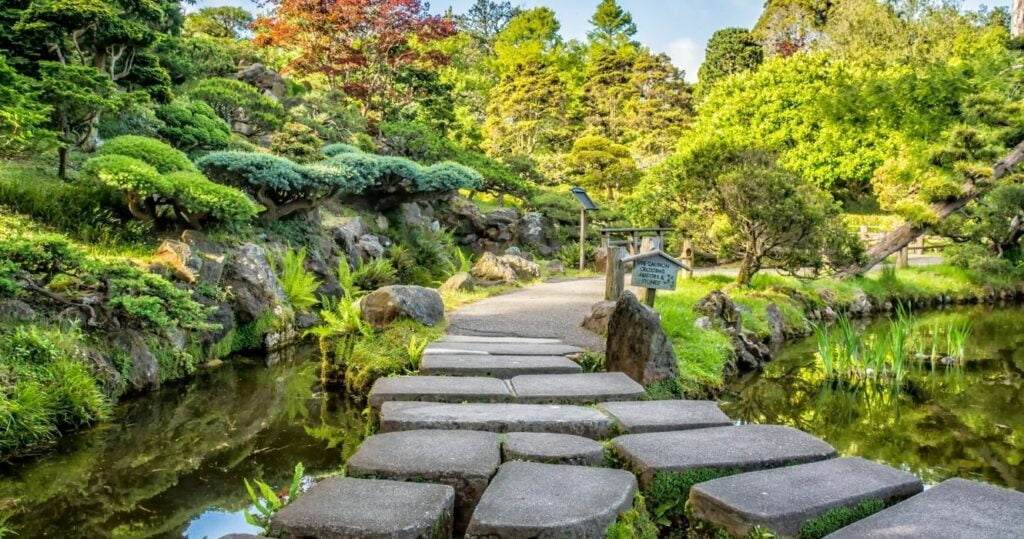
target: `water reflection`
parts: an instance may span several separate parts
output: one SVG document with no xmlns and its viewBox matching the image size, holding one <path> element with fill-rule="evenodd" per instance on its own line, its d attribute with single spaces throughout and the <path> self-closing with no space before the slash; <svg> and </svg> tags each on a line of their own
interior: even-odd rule
<svg viewBox="0 0 1024 539">
<path fill-rule="evenodd" d="M 921 315 L 922 324 L 943 324 L 960 319 L 971 319 L 974 330 L 962 366 L 932 368 L 925 362 L 916 363 L 902 388 L 861 384 L 854 387 L 840 387 L 828 382 L 816 363 L 814 342 L 806 341 L 790 346 L 760 374 L 735 381 L 721 407 L 732 417 L 751 422 L 788 424 L 827 439 L 841 454 L 863 456 L 915 473 L 931 484 L 953 476 L 975 479 L 1024 491 L 1024 345 L 1024 310 L 968 308 Z M 863 330 L 870 333 L 883 332 L 885 321 L 875 321 Z"/>
<path fill-rule="evenodd" d="M 187 385 L 172 387 L 125 404 L 117 412 L 117 421 L 65 438 L 53 452 L 39 458 L 12 463 L 0 471 L 0 510 L 16 512 L 9 522 L 20 537 L 219 537 L 226 532 L 250 530 L 240 512 L 247 506 L 241 478 L 262 478 L 274 486 L 287 483 L 296 462 L 303 462 L 309 474 L 334 472 L 361 441 L 365 430 L 362 411 L 315 392 L 316 363 L 299 359 L 267 368 L 259 360 L 240 360 L 198 377 Z"/>
</svg>

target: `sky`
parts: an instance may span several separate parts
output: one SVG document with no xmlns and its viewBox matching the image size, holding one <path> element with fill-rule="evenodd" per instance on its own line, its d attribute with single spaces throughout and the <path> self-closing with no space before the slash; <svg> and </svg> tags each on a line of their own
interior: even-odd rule
<svg viewBox="0 0 1024 539">
<path fill-rule="evenodd" d="M 702 62 L 707 41 L 716 30 L 728 27 L 753 27 L 763 7 L 765 0 L 619 0 L 619 4 L 632 14 L 638 29 L 636 39 L 656 52 L 668 53 L 676 66 L 684 70 L 687 80 L 695 81 L 698 68 Z M 554 10 L 561 25 L 561 33 L 565 39 L 584 39 L 590 26 L 588 22 L 599 0 L 512 0 L 514 4 L 529 8 L 544 5 Z M 442 13 L 450 7 L 456 13 L 464 13 L 475 0 L 434 0 L 430 2 L 431 12 Z M 231 5 L 240 6 L 254 12 L 258 11 L 250 0 L 198 0 L 193 9 L 210 6 Z M 1011 0 L 963 0 L 962 4 L 965 9 L 976 9 L 981 6 L 1009 6 Z"/>
</svg>

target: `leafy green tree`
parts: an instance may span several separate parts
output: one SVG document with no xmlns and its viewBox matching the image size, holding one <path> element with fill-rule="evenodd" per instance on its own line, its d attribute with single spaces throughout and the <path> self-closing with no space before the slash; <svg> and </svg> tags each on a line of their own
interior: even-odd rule
<svg viewBox="0 0 1024 539">
<path fill-rule="evenodd" d="M 154 52 L 158 55 L 162 66 L 166 69 L 173 83 L 179 85 L 207 78 L 230 77 L 237 73 L 236 65 L 256 62 L 260 59 L 248 41 L 212 37 L 204 33 L 185 36 L 162 35 L 153 47 Z"/>
<path fill-rule="evenodd" d="M 726 28 L 715 32 L 707 43 L 705 59 L 699 70 L 698 76 L 700 92 L 705 92 L 719 80 L 733 73 L 755 69 L 763 62 L 763 47 L 748 30 L 741 28 Z"/>
<path fill-rule="evenodd" d="M 587 34 L 590 41 L 593 45 L 603 48 L 614 50 L 629 44 L 632 36 L 636 34 L 637 28 L 630 13 L 623 10 L 615 0 L 601 0 L 594 15 L 590 21 L 594 28 Z"/>
<path fill-rule="evenodd" d="M 156 130 L 160 137 L 168 141 L 177 148 L 186 152 L 218 150 L 227 148 L 230 138 L 230 130 L 228 126 L 209 105 L 201 101 L 181 98 L 156 109 L 155 114 L 164 124 Z"/>
<path fill-rule="evenodd" d="M 238 80 L 226 79 L 205 79 L 198 83 L 187 92 L 191 98 L 207 103 L 233 130 L 238 130 L 241 123 L 246 126 L 244 135 L 257 136 L 275 131 L 283 125 L 286 114 L 284 108 L 278 101 L 263 94 L 256 88 Z"/>
<path fill-rule="evenodd" d="M 58 174 L 62 179 L 66 175 L 69 148 L 80 148 L 90 143 L 96 121 L 103 112 L 114 110 L 124 102 L 123 96 L 119 95 L 111 79 L 92 66 L 65 65 L 55 62 L 42 62 L 39 67 L 41 76 L 39 100 L 51 108 L 51 127 L 57 132 L 59 159 Z"/>
<path fill-rule="evenodd" d="M 0 157 L 8 157 L 23 154 L 37 148 L 44 142 L 52 137 L 52 133 L 45 127 L 50 112 L 47 107 L 39 102 L 31 80 L 20 75 L 8 66 L 3 56 L 0 56 Z"/>
<path fill-rule="evenodd" d="M 639 179 L 640 173 L 627 147 L 613 142 L 605 137 L 595 136 L 585 136 L 575 141 L 567 159 L 568 175 L 582 186 L 596 190 L 603 190 L 610 201 L 619 193 L 630 190 Z"/>
<path fill-rule="evenodd" d="M 194 34 L 201 33 L 212 37 L 238 39 L 241 34 L 249 29 L 254 20 L 251 14 L 242 8 L 232 6 L 204 7 L 197 12 L 188 14 L 185 18 L 183 29 L 186 33 Z"/>
</svg>

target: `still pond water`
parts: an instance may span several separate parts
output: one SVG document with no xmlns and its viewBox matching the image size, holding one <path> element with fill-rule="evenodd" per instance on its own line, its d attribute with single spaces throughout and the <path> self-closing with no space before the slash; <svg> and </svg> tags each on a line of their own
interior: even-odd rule
<svg viewBox="0 0 1024 539">
<path fill-rule="evenodd" d="M 331 473 L 353 452 L 366 431 L 361 410 L 315 392 L 316 362 L 301 356 L 267 369 L 259 359 L 236 361 L 184 383 L 121 405 L 116 421 L 64 438 L 54 452 L 13 463 L 0 469 L 0 511 L 15 512 L 9 523 L 21 539 L 35 537 L 217 537 L 230 532 L 255 531 L 245 523 L 241 512 L 247 505 L 242 479 L 259 477 L 278 487 L 286 484 L 297 461 L 312 475 Z M 965 363 L 960 368 L 916 369 L 900 392 L 829 388 L 816 364 L 813 341 L 790 344 L 764 372 L 734 380 L 721 405 L 731 417 L 747 422 L 789 424 L 822 437 L 846 455 L 859 455 L 913 472 L 931 484 L 958 475 L 1024 491 L 1024 310 L 971 308 L 929 313 L 920 317 L 923 324 L 969 318 L 974 325 Z M 864 331 L 879 332 L 884 321 L 875 321 Z"/>
</svg>

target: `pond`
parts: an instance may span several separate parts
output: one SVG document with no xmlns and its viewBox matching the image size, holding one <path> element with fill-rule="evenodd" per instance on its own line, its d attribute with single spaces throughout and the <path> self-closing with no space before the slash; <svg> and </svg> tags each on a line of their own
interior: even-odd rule
<svg viewBox="0 0 1024 539">
<path fill-rule="evenodd" d="M 778 423 L 796 427 L 825 439 L 844 455 L 865 457 L 914 473 L 930 485 L 957 476 L 1024 491 L 1024 309 L 971 307 L 929 312 L 917 317 L 922 326 L 970 321 L 972 328 L 963 363 L 955 367 L 930 367 L 930 360 L 916 360 L 898 391 L 876 386 L 840 387 L 827 381 L 816 354 L 817 348 L 814 338 L 788 345 L 764 371 L 733 380 L 721 402 L 723 410 L 735 419 L 753 423 Z M 875 319 L 862 330 L 877 336 L 889 325 L 885 319 Z"/>
<path fill-rule="evenodd" d="M 200 374 L 188 383 L 170 386 L 152 394 L 130 400 L 116 409 L 115 421 L 63 438 L 54 450 L 36 458 L 10 463 L 0 469 L 0 511 L 14 513 L 7 523 L 22 537 L 164 537 L 217 538 L 228 532 L 254 531 L 245 523 L 242 510 L 248 506 L 242 478 L 261 478 L 276 487 L 288 484 L 295 464 L 302 461 L 309 475 L 335 472 L 362 439 L 366 424 L 360 409 L 315 392 L 317 365 L 305 351 L 293 359 L 268 368 L 260 358 L 237 358 L 217 369 Z"/>
</svg>

